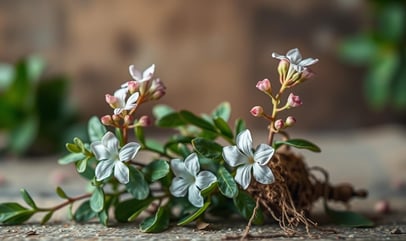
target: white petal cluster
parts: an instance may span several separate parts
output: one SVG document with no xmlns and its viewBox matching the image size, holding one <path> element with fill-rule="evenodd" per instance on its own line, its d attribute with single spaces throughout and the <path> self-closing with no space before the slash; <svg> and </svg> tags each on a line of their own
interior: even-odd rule
<svg viewBox="0 0 406 241">
<path fill-rule="evenodd" d="M 293 49 L 289 50 L 286 55 L 281 55 L 277 53 L 272 53 L 272 57 L 282 60 L 284 59 L 289 61 L 290 63 L 290 67 L 291 67 L 296 71 L 300 73 L 304 71 L 308 66 L 315 64 L 318 60 L 319 59 L 310 58 L 302 59 L 302 57 L 297 47 Z"/>
<path fill-rule="evenodd" d="M 130 110 L 136 107 L 137 104 L 136 103 L 139 97 L 139 93 L 137 92 L 134 93 L 130 95 L 128 99 L 126 99 L 128 92 L 129 91 L 125 88 L 123 88 L 116 91 L 115 90 L 114 97 L 116 97 L 117 101 L 115 104 L 114 114 L 117 115 L 118 115 L 124 111 L 125 110 Z"/>
<path fill-rule="evenodd" d="M 200 165 L 198 159 L 197 153 L 191 153 L 184 161 L 184 162 L 179 159 L 173 159 L 171 162 L 171 168 L 175 176 L 171 183 L 170 190 L 171 194 L 176 197 L 183 197 L 188 195 L 188 199 L 191 204 L 197 207 L 202 207 L 204 204 L 204 200 L 201 194 L 201 191 L 207 188 L 213 183 L 217 181 L 216 176 L 212 173 L 208 171 L 200 171 Z"/>
<path fill-rule="evenodd" d="M 274 149 L 270 146 L 266 144 L 261 144 L 257 147 L 255 151 L 252 148 L 252 141 L 251 134 L 249 130 L 245 130 L 238 135 L 236 139 L 236 145 L 231 146 L 227 146 L 223 148 L 223 158 L 229 165 L 233 167 L 237 167 L 236 174 L 234 178 L 236 182 L 240 184 L 243 189 L 247 189 L 251 181 L 251 172 L 253 172 L 254 177 L 259 183 L 266 184 L 270 184 L 274 182 L 274 176 L 271 170 L 267 165 L 274 153 Z"/>
<path fill-rule="evenodd" d="M 111 132 L 107 132 L 103 137 L 101 141 L 96 141 L 91 144 L 91 149 L 95 156 L 100 162 L 97 164 L 95 172 L 96 178 L 97 181 L 101 181 L 109 177 L 114 170 L 114 175 L 120 183 L 127 184 L 129 181 L 129 171 L 128 167 L 123 163 L 132 160 L 133 160 L 138 152 L 141 146 L 137 143 L 133 142 L 128 143 L 120 149 L 119 146 L 119 141 L 115 135 Z"/>
</svg>

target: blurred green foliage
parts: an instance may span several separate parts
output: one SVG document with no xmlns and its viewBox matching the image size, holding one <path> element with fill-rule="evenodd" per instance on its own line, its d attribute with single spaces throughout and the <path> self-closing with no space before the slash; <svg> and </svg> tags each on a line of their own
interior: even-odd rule
<svg viewBox="0 0 406 241">
<path fill-rule="evenodd" d="M 0 133 L 6 137 L 5 144 L 2 148 L 1 153 L 21 155 L 32 154 L 41 155 L 54 153 L 58 151 L 63 147 L 65 142 L 79 133 L 75 125 L 76 117 L 75 112 L 68 102 L 68 79 L 63 76 L 43 77 L 43 73 L 45 69 L 45 63 L 40 57 L 30 56 L 19 61 L 15 64 L 0 63 Z"/>
<path fill-rule="evenodd" d="M 340 49 L 340 54 L 349 62 L 367 67 L 367 73 L 365 77 L 365 94 L 371 107 L 377 110 L 381 110 L 385 107 L 389 106 L 400 111 L 406 109 L 406 1 L 386 0 L 375 0 L 370 2 L 373 18 L 371 28 L 359 34 L 345 40 Z"/>
</svg>

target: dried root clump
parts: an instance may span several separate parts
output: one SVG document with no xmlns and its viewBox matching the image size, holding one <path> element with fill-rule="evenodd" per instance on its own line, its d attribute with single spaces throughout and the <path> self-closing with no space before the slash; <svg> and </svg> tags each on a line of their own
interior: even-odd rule
<svg viewBox="0 0 406 241">
<path fill-rule="evenodd" d="M 304 224 L 308 234 L 310 226 L 316 227 L 318 225 L 308 217 L 314 203 L 320 198 L 325 198 L 346 203 L 354 196 L 365 197 L 366 191 L 355 191 L 351 185 L 347 184 L 343 184 L 336 186 L 329 185 L 327 172 L 323 169 L 319 167 L 308 168 L 305 163 L 302 157 L 295 155 L 289 148 L 282 151 L 278 151 L 268 164 L 272 170 L 275 177 L 275 182 L 269 185 L 265 185 L 255 182 L 250 185 L 248 191 L 260 204 L 269 215 L 278 222 L 287 235 L 293 235 L 296 231 L 296 227 L 301 224 Z M 319 180 L 311 171 L 320 171 L 324 176 L 325 180 Z"/>
</svg>

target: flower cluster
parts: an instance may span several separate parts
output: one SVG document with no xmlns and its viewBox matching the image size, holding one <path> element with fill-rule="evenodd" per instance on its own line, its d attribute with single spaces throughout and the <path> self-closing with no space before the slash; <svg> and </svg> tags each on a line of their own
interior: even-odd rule
<svg viewBox="0 0 406 241">
<path fill-rule="evenodd" d="M 76 220 L 98 217 L 101 223 L 107 225 L 109 211 L 113 207 L 116 220 L 125 222 L 134 220 L 144 209 L 154 214 L 140 223 L 141 230 L 147 232 L 157 232 L 168 228 L 170 219 L 181 219 L 179 225 L 190 223 L 206 212 L 222 209 L 230 204 L 235 206 L 227 211 L 236 211 L 249 220 L 259 210 L 252 210 L 256 205 L 254 199 L 249 196 L 250 186 L 254 182 L 259 185 L 272 185 L 276 182 L 272 162 L 278 147 L 273 141 L 273 134 L 283 133 L 283 129 L 294 125 L 296 121 L 291 115 L 284 119 L 277 118 L 277 114 L 284 110 L 301 106 L 302 100 L 291 92 L 280 107 L 283 92 L 308 79 L 312 74 L 308 67 L 319 60 L 311 58 L 303 59 L 297 49 L 292 49 L 284 56 L 273 53 L 274 57 L 280 60 L 278 67 L 281 86 L 278 92 L 268 78 L 258 82 L 256 88 L 270 97 L 273 107 L 272 113 L 268 114 L 260 104 L 250 110 L 252 116 L 264 118 L 269 122 L 269 138 L 267 143 L 261 143 L 254 149 L 252 135 L 241 118 L 232 127 L 229 123 L 231 108 L 228 103 L 222 103 L 210 114 L 200 116 L 186 110 L 177 111 L 170 107 L 163 105 L 156 106 L 153 111 L 155 121 L 148 115 L 137 116 L 137 111 L 143 103 L 159 99 L 165 94 L 166 89 L 162 81 L 155 77 L 155 64 L 142 71 L 137 70 L 134 65 L 129 66 L 129 73 L 132 79 L 122 84 L 114 93 L 105 95 L 105 100 L 112 109 L 112 113 L 99 118 L 95 117 L 89 121 L 88 130 L 90 143 L 85 143 L 77 137 L 65 146 L 71 153 L 59 160 L 61 164 L 75 163 L 78 172 L 88 179 L 93 186 L 92 192 L 76 197 L 68 197 L 62 189 L 57 189 L 58 196 L 68 200 L 61 205 L 47 209 L 35 209 L 35 212 L 49 212 L 44 219 L 45 223 L 55 210 L 80 200 L 87 199 L 73 215 Z M 153 124 L 161 128 L 173 128 L 176 132 L 164 143 L 145 138 L 144 128 Z M 140 151 L 148 151 L 153 160 L 138 160 L 137 156 Z M 132 130 L 137 141 L 129 141 L 129 130 Z M 0 222 L 13 223 L 3 217 L 0 212 Z M 175 206 L 180 210 L 174 213 L 169 210 Z M 306 147 L 316 149 L 307 143 Z M 15 205 L 6 209 L 20 207 Z M 19 216 L 17 221 L 25 220 Z M 254 222 L 261 222 L 255 218 Z"/>
<path fill-rule="evenodd" d="M 279 106 L 283 94 L 286 90 L 295 86 L 309 79 L 314 75 L 309 66 L 318 62 L 318 59 L 310 58 L 303 59 L 298 49 L 295 48 L 288 51 L 286 55 L 281 55 L 276 53 L 272 53 L 273 57 L 280 60 L 278 65 L 279 81 L 281 85 L 280 89 L 274 94 L 271 83 L 269 79 L 258 81 L 256 88 L 271 98 L 273 109 L 271 114 L 267 114 L 262 106 L 254 106 L 250 112 L 254 117 L 264 117 L 269 123 L 268 127 L 269 133 L 268 143 L 272 145 L 274 134 L 279 132 L 283 129 L 293 126 L 296 122 L 296 118 L 289 116 L 284 120 L 276 117 L 278 113 L 284 110 L 301 106 L 303 104 L 300 97 L 291 93 L 289 95 L 284 106 Z"/>
</svg>

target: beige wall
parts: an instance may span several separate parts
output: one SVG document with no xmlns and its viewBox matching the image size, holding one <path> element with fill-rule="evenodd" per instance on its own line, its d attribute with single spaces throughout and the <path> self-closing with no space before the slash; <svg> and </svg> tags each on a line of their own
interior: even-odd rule
<svg viewBox="0 0 406 241">
<path fill-rule="evenodd" d="M 356 127 L 385 120 L 384 116 L 368 112 L 362 96 L 362 70 L 344 65 L 337 57 L 337 45 L 344 36 L 355 32 L 362 26 L 366 8 L 364 1 L 348 1 L 342 0 L 330 1 L 302 0 L 284 1 L 166 1 L 162 0 L 116 1 L 103 0 L 27 1 L 0 1 L 0 61 L 14 61 L 25 54 L 36 53 L 49 60 L 49 73 L 66 72 L 72 79 L 71 99 L 78 107 L 85 118 L 94 114 L 101 115 L 111 112 L 104 102 L 104 94 L 111 93 L 123 82 L 129 78 L 127 66 L 131 64 L 144 68 L 153 63 L 157 64 L 157 73 L 167 86 L 167 95 L 159 101 L 180 108 L 192 109 L 198 112 L 208 112 L 221 101 L 228 100 L 234 108 L 233 117 L 242 116 L 252 125 L 265 125 L 262 121 L 256 120 L 249 115 L 249 109 L 254 105 L 263 104 L 266 98 L 255 89 L 256 82 L 266 77 L 277 81 L 276 71 L 277 61 L 270 56 L 273 51 L 284 53 L 290 48 L 299 47 L 305 57 L 316 57 L 321 60 L 313 68 L 317 74 L 315 78 L 297 89 L 295 93 L 300 94 L 305 105 L 289 112 L 298 118 L 298 128 L 319 128 Z M 144 107 L 143 112 L 149 113 L 148 107 Z"/>
</svg>

